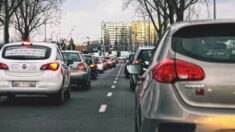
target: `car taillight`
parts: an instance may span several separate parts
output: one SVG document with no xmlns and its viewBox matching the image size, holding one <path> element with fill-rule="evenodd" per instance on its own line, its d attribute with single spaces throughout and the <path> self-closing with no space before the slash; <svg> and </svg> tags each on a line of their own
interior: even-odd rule
<svg viewBox="0 0 235 132">
<path fill-rule="evenodd" d="M 60 63 L 54 62 L 50 63 L 49 63 L 42 65 L 40 69 L 43 70 L 48 70 L 57 71 L 60 65 L 58 64 Z"/>
<path fill-rule="evenodd" d="M 204 72 L 201 67 L 198 66 L 194 64 L 179 60 L 176 60 L 169 58 L 165 60 L 164 60 L 154 68 L 152 72 L 153 74 L 154 79 L 159 82 L 166 83 L 172 83 L 178 80 L 190 81 L 196 81 L 204 79 L 205 75 Z"/>
<path fill-rule="evenodd" d="M 137 60 L 133 63 L 136 64 L 140 64 L 142 62 L 139 60 Z"/>
<path fill-rule="evenodd" d="M 86 68 L 84 64 L 82 63 L 80 63 L 79 65 L 78 63 L 77 70 L 81 71 L 86 70 Z"/>
<path fill-rule="evenodd" d="M 8 70 L 9 69 L 7 65 L 3 63 L 0 63 L 0 69 L 4 70 Z"/>
<path fill-rule="evenodd" d="M 98 64 L 102 64 L 102 61 L 99 61 Z"/>
<path fill-rule="evenodd" d="M 96 64 L 90 64 L 91 69 L 92 68 L 96 66 Z"/>
</svg>

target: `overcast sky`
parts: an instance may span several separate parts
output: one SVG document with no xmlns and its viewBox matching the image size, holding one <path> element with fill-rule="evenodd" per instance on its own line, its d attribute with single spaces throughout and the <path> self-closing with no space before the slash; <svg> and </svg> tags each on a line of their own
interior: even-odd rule
<svg viewBox="0 0 235 132">
<path fill-rule="evenodd" d="M 87 41 L 86 37 L 90 37 L 92 41 L 100 38 L 101 22 L 103 21 L 126 22 L 130 22 L 134 19 L 141 19 L 140 15 L 137 15 L 134 8 L 129 8 L 123 11 L 123 0 L 67 0 L 62 7 L 62 12 L 61 33 L 61 37 L 70 38 L 70 33 L 77 41 L 77 37 L 81 43 L 81 41 Z M 217 18 L 235 18 L 235 13 L 234 15 L 235 10 L 234 5 L 235 7 L 235 0 L 217 0 Z M 206 9 L 200 6 L 201 11 L 200 12 L 200 18 L 205 18 L 207 17 L 206 13 Z M 58 32 L 58 26 L 54 27 L 50 26 L 48 31 L 48 35 L 54 32 Z M 213 13 L 211 6 L 210 9 L 211 17 Z M 54 33 L 53 36 L 56 34 Z M 212 6 L 212 2 L 211 5 Z"/>
</svg>

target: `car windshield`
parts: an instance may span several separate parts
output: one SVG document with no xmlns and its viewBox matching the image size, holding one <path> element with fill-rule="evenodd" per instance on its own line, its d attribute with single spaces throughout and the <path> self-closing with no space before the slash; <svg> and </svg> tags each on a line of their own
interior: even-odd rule
<svg viewBox="0 0 235 132">
<path fill-rule="evenodd" d="M 51 53 L 51 49 L 49 47 L 43 46 L 34 45 L 30 46 L 14 45 L 10 46 L 7 46 L 3 49 L 2 56 L 4 59 L 19 60 L 44 60 L 49 58 Z"/>
<path fill-rule="evenodd" d="M 64 56 L 65 60 L 71 60 L 76 62 L 80 62 L 81 61 L 81 57 L 80 57 L 79 53 L 66 52 L 62 52 L 63 56 Z"/>
</svg>

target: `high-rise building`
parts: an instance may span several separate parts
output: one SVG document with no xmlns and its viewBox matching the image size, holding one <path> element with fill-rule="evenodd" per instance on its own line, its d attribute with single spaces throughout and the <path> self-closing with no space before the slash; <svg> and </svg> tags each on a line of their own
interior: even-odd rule
<svg viewBox="0 0 235 132">
<path fill-rule="evenodd" d="M 103 49 L 107 51 L 108 50 L 129 50 L 131 45 L 132 45 L 132 37 L 131 24 L 124 23 L 122 22 L 102 22 L 101 29 L 101 34 L 102 34 L 101 38 L 103 46 Z"/>
<path fill-rule="evenodd" d="M 158 39 L 158 38 L 155 32 L 154 26 L 151 22 L 147 21 L 132 21 L 132 50 L 134 50 L 134 51 L 140 46 L 151 46 L 155 44 Z"/>
</svg>

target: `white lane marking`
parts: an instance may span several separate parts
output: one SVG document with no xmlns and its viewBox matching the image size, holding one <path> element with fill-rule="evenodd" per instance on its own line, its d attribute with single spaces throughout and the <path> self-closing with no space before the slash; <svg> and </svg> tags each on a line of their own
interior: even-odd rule
<svg viewBox="0 0 235 132">
<path fill-rule="evenodd" d="M 107 95 L 107 97 L 111 97 L 113 93 L 111 92 L 110 91 Z"/>
<path fill-rule="evenodd" d="M 115 78 L 115 80 L 118 80 L 118 78 Z"/>
<path fill-rule="evenodd" d="M 114 89 L 116 87 L 114 85 L 110 88 Z"/>
<path fill-rule="evenodd" d="M 104 113 L 106 110 L 107 106 L 108 105 L 105 104 L 101 105 L 101 106 L 99 110 L 99 113 Z"/>
<path fill-rule="evenodd" d="M 116 84 L 118 82 L 116 81 L 112 82 Z"/>
<path fill-rule="evenodd" d="M 123 66 L 123 64 L 122 64 L 119 70 L 118 75 L 120 74 Z"/>
</svg>

